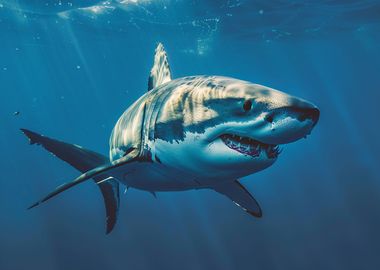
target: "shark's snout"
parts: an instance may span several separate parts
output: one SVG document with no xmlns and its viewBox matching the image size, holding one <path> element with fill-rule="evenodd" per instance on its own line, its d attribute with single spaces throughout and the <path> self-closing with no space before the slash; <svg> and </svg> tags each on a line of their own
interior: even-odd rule
<svg viewBox="0 0 380 270">
<path fill-rule="evenodd" d="M 319 109 L 313 104 L 302 99 L 288 96 L 289 97 L 283 99 L 284 102 L 271 107 L 267 110 L 263 119 L 264 124 L 260 130 L 259 139 L 262 139 L 264 142 L 274 144 L 283 144 L 296 141 L 308 135 L 317 123 L 319 119 L 320 113 Z"/>
<path fill-rule="evenodd" d="M 309 119 L 314 123 L 313 125 L 315 126 L 319 119 L 320 112 L 318 108 L 314 107 L 315 108 L 311 108 L 301 109 L 299 112 L 299 120 L 302 121 Z"/>
<path fill-rule="evenodd" d="M 292 106 L 276 109 L 268 113 L 265 118 L 265 122 L 266 121 L 272 124 L 274 120 L 279 117 L 280 118 L 286 116 L 291 116 L 295 118 L 299 121 L 302 122 L 308 120 L 312 122 L 314 127 L 316 125 L 319 119 L 320 112 L 318 108 L 310 103 L 306 106 Z"/>
<path fill-rule="evenodd" d="M 311 120 L 313 123 L 313 127 L 318 122 L 320 113 L 319 109 L 313 104 L 303 100 L 298 100 L 295 104 L 289 108 L 290 112 L 295 114 L 298 115 L 297 118 L 300 121 Z"/>
</svg>

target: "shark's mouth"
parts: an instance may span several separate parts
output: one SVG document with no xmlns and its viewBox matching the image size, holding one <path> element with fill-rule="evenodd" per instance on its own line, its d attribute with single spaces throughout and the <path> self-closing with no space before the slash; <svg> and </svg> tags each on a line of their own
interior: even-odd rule
<svg viewBox="0 0 380 270">
<path fill-rule="evenodd" d="M 253 139 L 248 137 L 243 137 L 235 135 L 228 134 L 224 134 L 220 136 L 222 141 L 226 144 L 226 146 L 242 154 L 247 155 L 253 157 L 259 157 L 262 151 L 264 151 L 269 159 L 277 158 L 281 151 L 278 145 L 266 144 Z"/>
</svg>

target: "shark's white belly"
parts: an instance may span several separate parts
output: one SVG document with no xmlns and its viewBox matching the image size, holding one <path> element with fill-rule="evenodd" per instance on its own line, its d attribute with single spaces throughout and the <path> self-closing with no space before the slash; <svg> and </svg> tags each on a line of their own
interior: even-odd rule
<svg viewBox="0 0 380 270">
<path fill-rule="evenodd" d="M 148 162 L 135 162 L 133 163 L 122 166 L 112 173 L 112 176 L 116 177 L 118 180 L 127 186 L 139 189 L 151 191 L 167 191 L 184 190 L 200 188 L 202 187 L 200 183 L 196 177 L 188 173 L 174 169 L 158 163 Z"/>
</svg>

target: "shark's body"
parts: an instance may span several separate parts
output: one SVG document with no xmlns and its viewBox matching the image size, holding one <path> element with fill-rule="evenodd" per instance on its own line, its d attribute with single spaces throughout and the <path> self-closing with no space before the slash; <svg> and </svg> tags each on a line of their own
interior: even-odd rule
<svg viewBox="0 0 380 270">
<path fill-rule="evenodd" d="M 36 206 L 63 191 L 77 184 L 92 178 L 99 185 L 105 201 L 107 213 L 107 232 L 111 231 L 116 221 L 119 199 L 119 182 L 131 187 L 155 193 L 157 191 L 173 191 L 208 188 L 225 195 L 248 212 L 257 217 L 262 215 L 260 207 L 251 195 L 237 180 L 242 177 L 264 169 L 273 164 L 279 153 L 278 145 L 295 141 L 308 135 L 319 119 L 319 110 L 313 105 L 303 100 L 267 87 L 231 78 L 216 76 L 193 76 L 172 80 L 166 54 L 161 43 L 156 50 L 154 65 L 149 78 L 148 91 L 125 111 L 116 124 L 111 135 L 109 160 L 101 155 L 78 146 L 57 141 L 27 130 L 22 130 L 29 138 L 31 143 L 37 143 L 84 173 L 73 181 L 62 186 L 31 207 Z"/>
</svg>

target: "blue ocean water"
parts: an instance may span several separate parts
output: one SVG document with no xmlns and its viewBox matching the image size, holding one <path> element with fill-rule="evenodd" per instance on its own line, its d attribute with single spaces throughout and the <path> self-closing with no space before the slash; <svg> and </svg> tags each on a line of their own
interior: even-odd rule
<svg viewBox="0 0 380 270">
<path fill-rule="evenodd" d="M 287 269 L 380 269 L 380 179 L 378 175 L 380 144 L 380 105 L 380 1 L 270 1 L 226 0 L 222 1 L 148 0 L 85 1 L 73 0 L 0 0 L 0 147 L 1 151 L 0 226 L 0 269 Z M 105 219 L 103 201 L 97 187 L 91 182 L 85 183 L 35 209 L 27 211 L 27 206 L 59 185 L 78 176 L 77 171 L 37 146 L 30 146 L 18 128 L 27 128 L 64 141 L 78 144 L 107 155 L 109 135 L 117 119 L 128 106 L 146 91 L 148 74 L 153 61 L 153 52 L 158 42 L 165 44 L 174 77 L 203 74 L 230 76 L 266 85 L 309 100 L 319 106 L 322 114 L 318 125 L 307 139 L 286 146 L 277 163 L 268 169 L 242 180 L 262 206 L 264 214 L 263 219 L 255 219 L 218 194 L 209 190 L 159 193 L 156 199 L 149 193 L 133 189 L 122 195 L 118 224 L 110 235 L 104 235 Z"/>
</svg>

